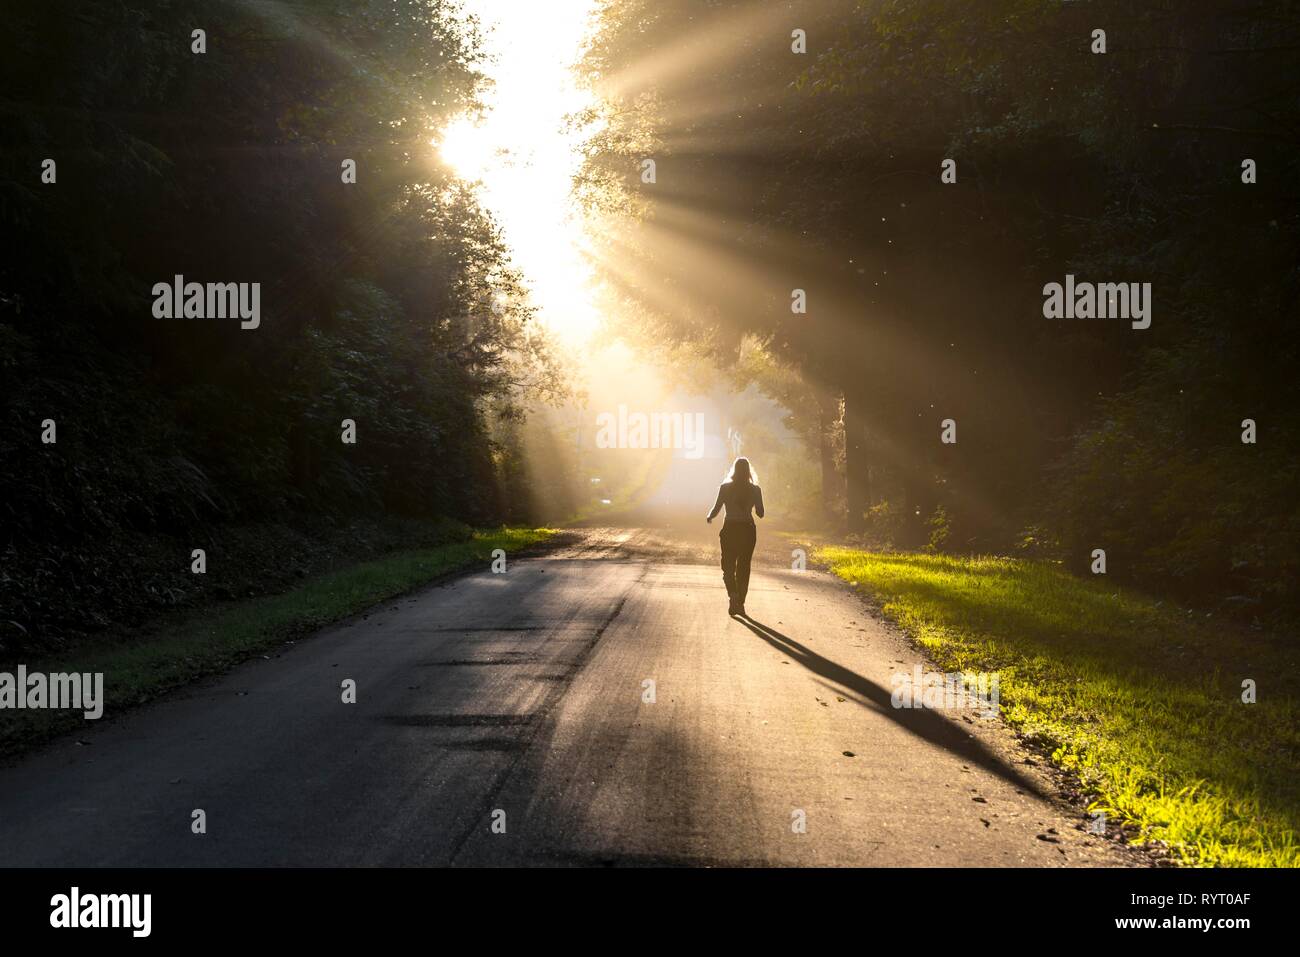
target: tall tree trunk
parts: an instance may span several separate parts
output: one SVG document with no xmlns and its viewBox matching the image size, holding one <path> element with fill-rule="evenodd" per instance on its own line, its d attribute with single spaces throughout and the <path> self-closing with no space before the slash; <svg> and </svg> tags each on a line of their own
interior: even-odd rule
<svg viewBox="0 0 1300 957">
<path fill-rule="evenodd" d="M 866 514 L 869 504 L 869 464 L 867 460 L 866 440 L 862 412 L 865 402 L 859 394 L 846 391 L 844 401 L 844 419 L 847 525 L 849 533 L 863 533 L 866 528 Z"/>
<path fill-rule="evenodd" d="M 834 431 L 838 427 L 839 415 L 839 400 L 837 396 L 824 396 L 820 403 L 819 453 L 821 473 L 821 498 L 823 519 L 828 528 L 838 525 L 838 511 L 837 506 L 841 491 L 841 479 L 836 469 Z"/>
</svg>

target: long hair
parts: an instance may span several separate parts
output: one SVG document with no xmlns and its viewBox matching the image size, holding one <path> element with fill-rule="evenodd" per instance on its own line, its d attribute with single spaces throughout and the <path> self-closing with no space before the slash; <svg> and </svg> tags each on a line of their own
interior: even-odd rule
<svg viewBox="0 0 1300 957">
<path fill-rule="evenodd" d="M 733 463 L 726 480 L 733 482 L 743 481 L 752 484 L 757 484 L 757 476 L 751 465 L 750 461 L 744 457 L 738 457 Z"/>
</svg>

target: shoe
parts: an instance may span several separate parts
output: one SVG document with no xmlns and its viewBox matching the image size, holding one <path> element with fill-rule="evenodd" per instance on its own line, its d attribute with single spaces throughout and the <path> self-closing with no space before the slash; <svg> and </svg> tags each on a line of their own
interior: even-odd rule
<svg viewBox="0 0 1300 957">
<path fill-rule="evenodd" d="M 733 600 L 729 601 L 728 615 L 733 616 L 737 614 L 738 608 L 737 603 Z"/>
<path fill-rule="evenodd" d="M 737 603 L 736 610 L 732 613 L 742 617 L 748 617 L 743 603 Z"/>
</svg>

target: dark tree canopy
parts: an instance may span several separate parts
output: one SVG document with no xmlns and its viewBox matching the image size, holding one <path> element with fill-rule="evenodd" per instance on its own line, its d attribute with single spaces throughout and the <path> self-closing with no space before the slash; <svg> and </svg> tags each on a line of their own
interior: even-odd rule
<svg viewBox="0 0 1300 957">
<path fill-rule="evenodd" d="M 337 521 L 368 514 L 486 523 L 502 516 L 489 417 L 510 415 L 522 390 L 556 385 L 522 308 L 492 309 L 493 297 L 518 291 L 496 231 L 469 191 L 436 164 L 429 139 L 448 118 L 474 106 L 478 79 L 471 25 L 452 19 L 443 0 L 382 0 L 261 5 L 88 0 L 74 5 L 25 3 L 7 8 L 0 57 L 5 72 L 0 163 L 0 218 L 10 242 L 0 268 L 0 360 L 5 426 L 0 442 L 4 618 L 38 625 L 61 620 L 61 599 L 74 594 L 87 605 L 171 600 L 185 585 L 156 566 L 184 569 L 190 547 L 223 528 L 265 522 Z M 152 287 L 179 274 L 188 282 L 260 282 L 262 319 L 255 331 L 230 321 L 154 318 Z M 339 440 L 345 417 L 358 423 L 357 445 Z M 57 445 L 37 442 L 46 419 L 57 423 Z M 46 158 L 56 160 L 56 182 L 41 182 Z M 194 53 L 193 30 L 205 29 L 206 52 Z M 344 183 L 344 161 L 356 161 L 355 183 Z"/>
<path fill-rule="evenodd" d="M 889 532 L 898 544 L 984 551 L 1033 542 L 1081 567 L 1093 547 L 1107 548 L 1114 574 L 1182 595 L 1295 601 L 1300 523 L 1293 487 L 1296 477 L 1297 175 L 1300 171 L 1300 8 L 1289 2 L 1026 3 L 1021 0 L 607 3 L 590 62 L 591 79 L 615 104 L 587 172 L 589 194 L 617 225 L 609 230 L 639 265 L 612 275 L 614 287 L 641 308 L 649 336 L 703 342 L 729 365 L 742 338 L 757 339 L 812 390 L 791 408 L 807 433 L 842 431 L 850 527 Z M 1071 275 L 1094 282 L 1152 283 L 1152 325 L 1141 331 L 1120 320 L 1052 320 L 1043 317 L 1043 286 Z M 643 156 L 658 162 L 654 186 L 638 178 Z M 957 421 L 957 444 L 940 443 L 940 421 Z M 791 290 L 807 292 L 808 314 L 791 313 Z M 1260 429 L 1257 445 L 1241 443 L 1247 417 Z M 956 160 L 956 183 L 941 183 L 941 162 Z M 792 53 L 793 30 L 806 31 L 807 54 Z M 1255 160 L 1258 182 L 1243 183 L 1243 160 Z M 1097 28 L 1106 30 L 1106 53 L 1092 52 Z"/>
</svg>

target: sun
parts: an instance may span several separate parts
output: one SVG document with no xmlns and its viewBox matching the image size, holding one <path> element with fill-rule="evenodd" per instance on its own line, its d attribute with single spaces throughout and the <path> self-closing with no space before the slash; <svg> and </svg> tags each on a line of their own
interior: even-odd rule
<svg viewBox="0 0 1300 957">
<path fill-rule="evenodd" d="M 588 239 L 580 211 L 574 205 L 570 186 L 581 164 L 586 133 L 572 129 L 568 119 L 592 105 L 592 93 L 577 82 L 573 64 L 597 0 L 465 0 L 465 9 L 483 25 L 490 87 L 478 112 L 455 117 L 432 140 L 440 159 L 457 177 L 475 185 L 484 206 L 500 229 L 513 265 L 519 269 L 540 322 L 571 344 L 588 340 L 600 322 L 592 295 L 592 270 L 585 254 Z"/>
<path fill-rule="evenodd" d="M 453 121 L 442 132 L 441 136 L 435 141 L 442 159 L 460 178 L 471 181 L 481 180 L 488 172 L 497 155 L 491 131 L 467 116 Z"/>
</svg>

